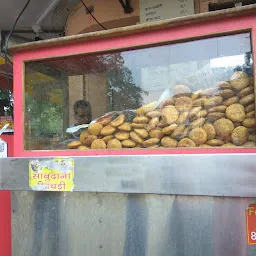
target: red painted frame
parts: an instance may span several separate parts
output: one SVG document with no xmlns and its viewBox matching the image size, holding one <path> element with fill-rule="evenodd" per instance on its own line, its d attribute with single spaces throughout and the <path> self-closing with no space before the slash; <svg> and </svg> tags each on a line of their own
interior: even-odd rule
<svg viewBox="0 0 256 256">
<path fill-rule="evenodd" d="M 0 236 L 0 255 L 3 256 L 11 256 L 11 250 L 12 252 L 11 243 L 11 195 L 10 191 L 2 191 L 1 189 L 0 194 L 0 225 L 1 229 Z M 2 139 L 8 143 L 8 157 L 13 157 L 13 142 L 14 138 L 13 135 L 0 135 L 1 139 Z"/>
<path fill-rule="evenodd" d="M 14 54 L 14 95 L 15 99 L 14 122 L 15 126 L 14 151 L 14 156 L 25 157 L 48 156 L 82 156 L 87 155 L 91 156 L 102 155 L 141 155 L 164 154 L 198 154 L 229 153 L 256 153 L 256 148 L 206 148 L 192 148 L 162 149 L 114 150 L 96 150 L 80 151 L 76 150 L 58 151 L 23 151 L 23 75 L 23 68 L 24 62 L 28 61 L 73 55 L 77 55 L 83 53 L 90 53 L 107 51 L 115 49 L 133 48 L 142 47 L 146 45 L 162 44 L 168 42 L 183 41 L 187 41 L 198 38 L 205 38 L 223 34 L 238 33 L 244 31 L 250 31 L 252 40 L 252 48 L 256 49 L 256 15 L 246 16 L 224 18 L 219 20 L 209 21 L 199 21 L 198 23 L 182 25 L 176 27 L 172 27 L 159 30 L 155 30 L 139 33 L 111 38 L 101 39 L 84 42 L 73 42 L 69 45 L 57 46 L 52 46 L 45 48 L 21 51 Z M 253 59 L 256 64 L 256 57 L 254 53 Z M 254 77 L 255 73 L 255 64 L 254 66 Z"/>
</svg>

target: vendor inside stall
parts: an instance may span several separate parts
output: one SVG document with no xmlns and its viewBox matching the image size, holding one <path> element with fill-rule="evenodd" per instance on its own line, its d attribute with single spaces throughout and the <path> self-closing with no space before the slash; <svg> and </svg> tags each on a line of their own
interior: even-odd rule
<svg viewBox="0 0 256 256">
<path fill-rule="evenodd" d="M 77 123 L 74 125 L 88 124 L 92 121 L 92 117 L 91 106 L 89 102 L 85 100 L 78 100 L 74 105 L 73 107 L 74 111 L 74 117 Z"/>
<path fill-rule="evenodd" d="M 77 126 L 83 124 L 89 124 L 92 120 L 92 115 L 91 106 L 89 102 L 85 100 L 79 100 L 77 101 L 76 101 L 73 107 L 74 113 L 74 118 L 76 122 L 77 123 L 71 126 Z M 83 129 L 78 130 L 80 131 L 75 132 L 72 134 L 75 138 L 79 138 L 80 135 Z"/>
</svg>

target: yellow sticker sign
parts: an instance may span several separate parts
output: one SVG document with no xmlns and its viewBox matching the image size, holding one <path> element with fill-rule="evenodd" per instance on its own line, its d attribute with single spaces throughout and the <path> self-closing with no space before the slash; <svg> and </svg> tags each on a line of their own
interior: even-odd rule
<svg viewBox="0 0 256 256">
<path fill-rule="evenodd" d="M 74 181 L 73 183 L 74 175 L 74 160 L 71 158 L 54 158 L 52 159 L 35 159 L 29 161 L 29 185 L 32 190 L 41 191 L 73 191 L 74 187 Z"/>
</svg>

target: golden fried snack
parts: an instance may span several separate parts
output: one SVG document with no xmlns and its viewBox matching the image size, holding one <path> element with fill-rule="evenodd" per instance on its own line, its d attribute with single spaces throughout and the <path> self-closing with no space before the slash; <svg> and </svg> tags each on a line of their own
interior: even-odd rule
<svg viewBox="0 0 256 256">
<path fill-rule="evenodd" d="M 166 100 L 162 103 L 160 108 L 162 109 L 167 106 L 171 105 L 175 105 L 176 97 L 171 97 L 173 98 L 169 99 Z"/>
<path fill-rule="evenodd" d="M 231 142 L 232 141 L 231 138 L 231 134 L 227 136 L 222 137 L 224 136 L 216 136 L 215 139 L 223 141 L 225 143 Z"/>
<path fill-rule="evenodd" d="M 116 128 L 110 125 L 108 125 L 104 127 L 103 128 L 101 131 L 101 135 L 105 136 L 112 135 L 116 130 Z"/>
<path fill-rule="evenodd" d="M 198 99 L 200 96 L 202 92 L 202 89 L 200 89 L 192 93 L 191 98 L 193 101 Z"/>
<path fill-rule="evenodd" d="M 143 115 L 149 112 L 154 110 L 156 107 L 157 102 L 156 101 L 151 103 L 150 103 L 141 107 L 136 110 L 137 115 Z"/>
<path fill-rule="evenodd" d="M 232 97 L 227 99 L 223 101 L 223 105 L 228 106 L 239 102 L 239 97 L 238 96 L 234 96 Z"/>
<path fill-rule="evenodd" d="M 245 106 L 250 105 L 248 104 L 254 103 L 255 99 L 254 93 L 250 94 L 240 99 L 239 103 Z"/>
<path fill-rule="evenodd" d="M 180 140 L 178 144 L 178 147 L 196 147 L 196 145 L 194 141 L 188 138 L 184 138 Z"/>
<path fill-rule="evenodd" d="M 176 122 L 179 116 L 179 113 L 174 106 L 168 106 L 162 109 L 162 118 L 164 122 L 170 125 L 171 124 Z"/>
<path fill-rule="evenodd" d="M 131 139 L 137 143 L 142 144 L 144 140 L 135 132 L 133 131 L 129 133 L 131 134 L 130 135 Z"/>
<path fill-rule="evenodd" d="M 97 139 L 97 136 L 93 135 L 90 135 L 84 140 L 83 145 L 84 145 L 88 147 L 90 147 L 93 141 Z"/>
<path fill-rule="evenodd" d="M 230 81 L 232 87 L 237 90 L 241 90 L 248 86 L 249 84 L 249 79 L 248 75 L 244 72 L 243 72 L 240 71 L 236 72 L 231 76 Z"/>
<path fill-rule="evenodd" d="M 110 149 L 118 149 L 122 148 L 122 146 L 121 142 L 117 139 L 114 139 L 110 140 L 107 144 L 107 148 Z"/>
<path fill-rule="evenodd" d="M 82 145 L 82 142 L 80 141 L 73 141 L 71 142 L 67 145 L 69 149 L 76 149 Z"/>
<path fill-rule="evenodd" d="M 248 129 L 243 126 L 239 126 L 235 128 L 232 132 L 231 137 L 233 144 L 234 144 L 238 146 L 240 146 L 246 142 L 247 142 L 249 135 Z"/>
<path fill-rule="evenodd" d="M 171 138 L 175 139 L 179 139 L 178 140 L 183 138 L 184 135 L 185 125 L 180 125 L 180 127 L 179 125 L 171 135 Z"/>
<path fill-rule="evenodd" d="M 223 141 L 219 139 L 213 139 L 206 141 L 206 144 L 212 146 L 213 147 L 220 146 L 224 144 L 224 141 Z"/>
<path fill-rule="evenodd" d="M 134 133 L 135 132 L 142 138 L 146 139 L 149 135 L 147 131 L 148 130 L 142 129 L 134 129 Z"/>
<path fill-rule="evenodd" d="M 220 89 L 231 89 L 232 87 L 230 83 L 226 81 L 221 81 L 217 83 L 217 87 Z"/>
<path fill-rule="evenodd" d="M 232 132 L 234 129 L 234 124 L 230 120 L 225 118 L 221 118 L 214 122 L 214 127 L 217 135 L 222 137 L 229 136 Z"/>
<path fill-rule="evenodd" d="M 223 114 L 226 110 L 227 106 L 223 105 L 219 105 L 221 106 L 216 106 L 209 109 L 208 111 L 209 113 L 216 112 L 223 112 Z"/>
<path fill-rule="evenodd" d="M 161 116 L 161 112 L 159 110 L 156 110 L 149 112 L 145 115 L 150 118 L 159 117 Z"/>
<path fill-rule="evenodd" d="M 194 107 L 199 106 L 203 106 L 207 100 L 207 98 L 206 97 L 202 97 L 198 99 L 193 101 L 193 106 L 196 106 Z"/>
<path fill-rule="evenodd" d="M 201 110 L 198 114 L 199 115 L 197 116 L 202 118 L 207 116 L 208 112 L 208 111 L 204 109 L 205 110 Z"/>
<path fill-rule="evenodd" d="M 107 126 L 106 125 L 110 124 L 111 120 L 112 119 L 106 119 L 102 121 L 99 123 L 103 126 Z"/>
<path fill-rule="evenodd" d="M 230 148 L 236 147 L 237 146 L 231 143 L 227 143 L 222 145 L 219 147 Z"/>
<path fill-rule="evenodd" d="M 173 124 L 169 126 L 168 126 L 164 128 L 163 127 L 162 133 L 166 135 L 171 135 L 178 126 L 177 124 Z"/>
<path fill-rule="evenodd" d="M 122 124 L 123 125 L 118 126 L 118 128 L 120 131 L 124 131 L 129 132 L 132 130 L 131 124 L 126 122 Z"/>
<path fill-rule="evenodd" d="M 166 148 L 170 148 L 177 147 L 177 143 L 178 145 L 177 141 L 167 136 L 166 136 L 162 138 L 161 141 L 162 146 Z"/>
<path fill-rule="evenodd" d="M 137 144 L 132 140 L 130 139 L 126 140 L 125 140 L 121 142 L 122 146 L 129 148 L 132 148 L 136 147 Z"/>
<path fill-rule="evenodd" d="M 117 127 L 123 124 L 125 119 L 125 115 L 123 114 L 120 115 L 110 123 L 113 127 Z"/>
<path fill-rule="evenodd" d="M 189 134 L 189 138 L 193 141 L 194 141 L 196 145 L 204 144 L 205 143 L 207 139 L 207 135 L 205 131 L 203 130 L 205 129 L 199 128 L 195 128 L 191 130 Z"/>
<path fill-rule="evenodd" d="M 204 109 L 200 111 L 195 115 L 190 118 L 190 121 L 194 121 L 200 118 L 203 118 L 207 116 L 208 112 L 208 111 Z"/>
<path fill-rule="evenodd" d="M 255 142 L 251 141 L 248 141 L 241 146 L 243 147 L 256 147 L 256 146 Z"/>
<path fill-rule="evenodd" d="M 159 123 L 160 119 L 159 121 L 159 117 L 155 117 L 153 118 L 149 121 L 149 125 L 153 127 L 156 127 Z"/>
<path fill-rule="evenodd" d="M 185 124 L 186 123 L 188 119 L 189 113 L 188 111 L 184 111 L 186 112 L 181 112 L 178 119 L 177 119 L 176 123 L 179 124 Z"/>
<path fill-rule="evenodd" d="M 241 99 L 242 98 L 250 94 L 254 93 L 254 88 L 252 87 L 247 87 L 243 89 L 238 93 L 238 95 Z"/>
<path fill-rule="evenodd" d="M 203 128 L 207 135 L 207 140 L 211 140 L 212 139 L 216 136 L 216 132 L 214 126 L 212 124 L 208 123 L 207 123 L 203 125 Z"/>
<path fill-rule="evenodd" d="M 158 145 L 155 145 L 151 146 L 147 147 L 147 148 L 152 149 L 159 148 L 159 146 Z"/>
<path fill-rule="evenodd" d="M 149 133 L 149 136 L 152 138 L 156 138 L 161 139 L 164 135 L 161 129 L 153 129 L 155 130 L 151 130 Z"/>
<path fill-rule="evenodd" d="M 189 95 L 191 94 L 191 90 L 189 89 L 190 88 L 184 85 L 176 85 L 174 88 L 174 94 L 177 95 Z"/>
<path fill-rule="evenodd" d="M 201 148 L 211 148 L 212 146 L 206 144 L 202 144 L 198 146 Z"/>
<path fill-rule="evenodd" d="M 130 133 L 128 132 L 123 132 L 121 131 L 114 134 L 114 135 L 116 139 L 120 140 L 120 141 L 129 139 L 130 135 Z"/>
<path fill-rule="evenodd" d="M 224 89 L 219 91 L 219 95 L 225 99 L 228 98 L 232 97 L 234 94 L 233 90 L 229 89 Z"/>
<path fill-rule="evenodd" d="M 131 122 L 131 127 L 135 129 L 136 128 L 137 129 L 138 128 L 139 129 L 147 127 L 146 126 L 146 124 L 132 123 Z"/>
<path fill-rule="evenodd" d="M 147 124 L 145 127 L 146 131 L 149 132 L 154 129 L 157 128 L 158 125 L 155 125 L 151 124 L 153 125 Z"/>
<path fill-rule="evenodd" d="M 80 150 L 86 150 L 91 149 L 89 147 L 82 145 L 77 148 Z"/>
<path fill-rule="evenodd" d="M 233 104 L 227 107 L 226 111 L 226 115 L 231 121 L 236 122 L 242 122 L 245 118 L 245 113 L 244 106 L 240 104 L 236 103 L 237 104 Z"/>
<path fill-rule="evenodd" d="M 151 138 L 147 140 L 142 143 L 143 147 L 150 147 L 155 145 L 159 143 L 160 141 L 160 139 L 156 138 Z"/>
<path fill-rule="evenodd" d="M 243 122 L 242 124 L 244 124 L 242 125 L 248 128 L 255 128 L 256 126 L 256 119 L 254 118 L 246 118 Z"/>
<path fill-rule="evenodd" d="M 145 116 L 138 116 L 133 119 L 133 123 L 143 124 L 147 124 L 149 120 L 149 118 Z"/>
<path fill-rule="evenodd" d="M 181 112 L 183 111 L 187 111 L 192 108 L 193 102 L 191 98 L 190 97 L 182 96 L 184 97 L 180 97 L 176 100 L 175 105 L 176 109 Z"/>
<path fill-rule="evenodd" d="M 253 103 L 245 107 L 245 112 L 247 113 L 252 111 L 255 110 L 255 104 Z"/>
<path fill-rule="evenodd" d="M 170 124 L 166 123 L 163 119 L 161 119 L 158 125 L 159 128 L 164 128 L 168 126 Z"/>
<path fill-rule="evenodd" d="M 211 112 L 213 113 L 209 113 L 207 116 L 207 120 L 211 122 L 213 122 L 221 118 L 225 117 L 225 113 L 219 112 Z"/>
<path fill-rule="evenodd" d="M 211 97 L 207 100 L 205 101 L 204 106 L 205 108 L 209 108 L 219 105 L 221 105 L 223 101 L 223 98 L 220 96 L 215 96 Z"/>
<path fill-rule="evenodd" d="M 89 130 L 87 130 L 83 131 L 80 135 L 80 140 L 83 144 L 85 140 L 89 135 L 90 135 L 88 131 Z"/>
<path fill-rule="evenodd" d="M 96 136 L 100 134 L 102 129 L 103 129 L 103 126 L 99 123 L 94 123 L 92 124 L 88 127 L 88 131 L 90 135 L 94 135 Z"/>
<path fill-rule="evenodd" d="M 192 109 L 189 113 L 189 118 L 193 118 L 191 117 L 195 116 L 201 111 L 202 107 L 200 106 L 196 107 L 192 108 Z"/>
<path fill-rule="evenodd" d="M 114 135 L 109 135 L 102 138 L 102 139 L 106 144 L 111 140 L 115 138 Z"/>
<path fill-rule="evenodd" d="M 255 117 L 255 111 L 251 111 L 246 114 L 246 118 L 250 118 Z"/>
<path fill-rule="evenodd" d="M 106 149 L 106 143 L 101 139 L 97 139 L 93 141 L 91 145 L 91 149 Z"/>
<path fill-rule="evenodd" d="M 198 119 L 194 121 L 190 124 L 191 128 L 202 127 L 205 122 L 205 118 L 198 118 Z"/>
</svg>

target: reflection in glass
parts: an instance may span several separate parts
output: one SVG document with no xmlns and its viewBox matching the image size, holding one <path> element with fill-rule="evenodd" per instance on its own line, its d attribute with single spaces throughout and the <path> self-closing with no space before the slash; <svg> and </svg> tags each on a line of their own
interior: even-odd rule
<svg viewBox="0 0 256 256">
<path fill-rule="evenodd" d="M 72 127 L 76 122 L 73 106 L 75 102 L 82 99 L 87 101 L 91 104 L 92 119 L 97 120 L 107 113 L 111 112 L 108 117 L 114 119 L 126 111 L 124 122 L 132 123 L 136 115 L 136 109 L 156 101 L 156 107 L 160 110 L 165 100 L 174 100 L 176 85 L 186 85 L 193 94 L 200 89 L 202 93 L 209 88 L 216 88 L 219 81 L 230 81 L 234 72 L 241 71 L 245 72 L 250 80 L 250 86 L 253 86 L 252 75 L 252 53 L 249 33 L 211 38 L 193 41 L 119 52 L 107 53 L 87 54 L 50 59 L 25 63 L 25 105 L 26 109 L 25 120 L 25 150 L 52 149 L 67 149 L 67 144 L 74 140 L 74 134 L 67 132 L 67 128 Z M 176 137 L 162 131 L 167 126 L 172 124 L 163 124 L 162 117 L 159 117 L 160 126 L 154 129 L 160 129 L 159 142 L 151 146 L 163 147 L 161 140 L 163 136 L 168 136 L 176 141 L 178 145 L 182 137 Z M 174 123 L 178 125 L 183 125 L 187 133 L 183 137 L 189 139 L 189 128 L 194 120 L 188 115 L 188 120 L 180 124 L 178 118 Z M 217 95 L 224 93 L 221 89 L 233 89 L 229 92 L 232 97 L 237 97 L 234 103 L 239 103 L 243 94 L 233 88 L 221 88 Z M 156 137 L 150 135 L 150 128 L 145 128 L 144 121 L 134 129 L 146 129 L 148 136 L 140 134 L 143 141 Z M 204 105 L 200 106 L 207 114 L 198 118 L 204 118 L 204 123 L 214 123 L 208 119 L 209 109 L 205 110 Z M 216 135 L 215 139 L 222 140 L 223 144 L 234 144 L 231 140 L 221 138 Z M 79 141 L 79 134 L 88 129 L 84 127 L 76 132 L 75 138 Z M 142 142 L 135 141 L 136 147 L 144 147 Z M 91 144 L 81 142 L 81 146 L 90 148 Z M 185 116 L 184 111 L 178 110 L 178 116 Z M 210 90 L 212 94 L 204 95 L 206 97 L 212 97 L 217 96 Z M 191 94 L 182 96 L 188 96 L 195 100 L 195 95 Z M 218 115 L 226 118 L 224 110 Z M 103 134 L 97 134 L 99 140 L 103 138 Z M 236 126 L 242 125 L 242 121 L 234 124 Z M 252 128 L 247 127 L 251 131 L 250 135 L 253 139 Z M 225 95 L 220 106 L 227 99 Z M 248 118 L 255 118 L 252 112 Z M 190 106 L 189 112 L 196 106 Z M 221 142 L 216 142 L 216 146 L 220 146 Z M 150 119 L 145 123 L 149 126 Z M 244 104 L 245 108 L 251 104 Z M 249 112 L 254 111 L 252 106 Z M 126 147 L 121 142 L 121 147 Z"/>
</svg>

